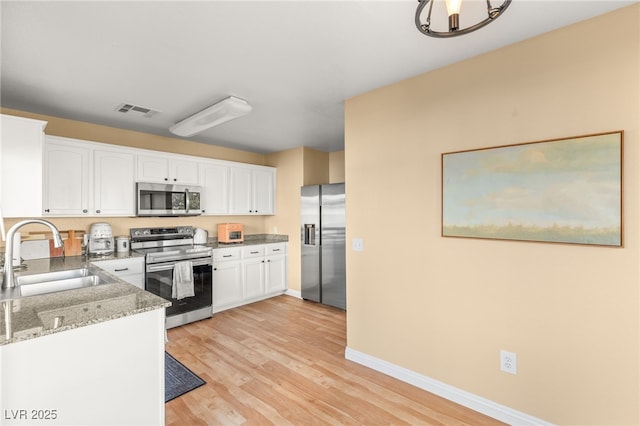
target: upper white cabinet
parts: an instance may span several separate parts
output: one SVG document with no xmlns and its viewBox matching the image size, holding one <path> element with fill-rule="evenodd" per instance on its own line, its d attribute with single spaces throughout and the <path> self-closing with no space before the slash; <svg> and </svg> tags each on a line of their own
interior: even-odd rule
<svg viewBox="0 0 640 426">
<path fill-rule="evenodd" d="M 203 211 L 203 215 L 225 215 L 229 213 L 229 173 L 230 167 L 225 163 L 214 161 L 202 162 L 199 164 L 200 178 L 200 184 L 204 188 L 201 197 L 201 206 Z"/>
<path fill-rule="evenodd" d="M 130 216 L 135 215 L 136 200 L 135 183 L 135 155 L 124 151 L 114 150 L 96 149 L 93 154 L 94 198 L 93 210 L 96 215 L 111 216 Z"/>
<path fill-rule="evenodd" d="M 137 180 L 144 182 L 166 183 L 186 185 L 192 184 L 199 185 L 198 162 L 185 159 L 173 159 L 169 157 L 161 156 L 138 155 L 138 167 Z"/>
<path fill-rule="evenodd" d="M 2 114 L 1 118 L 0 157 L 0 205 L 3 217 L 39 217 L 42 213 L 42 163 L 44 132 L 47 122 Z"/>
<path fill-rule="evenodd" d="M 233 215 L 270 215 L 275 213 L 275 175 L 276 173 L 274 168 L 258 166 L 232 166 L 230 169 L 230 206 L 229 213 Z"/>
<path fill-rule="evenodd" d="M 90 188 L 90 175 L 89 171 L 91 150 L 85 145 L 62 138 L 48 136 L 44 147 L 43 180 L 43 209 L 44 215 L 69 215 L 78 216 L 89 215 L 91 211 Z"/>
<path fill-rule="evenodd" d="M 271 167 L 181 155 L 55 136 L 44 136 L 43 131 L 46 122 L 2 115 L 2 137 L 0 141 L 0 205 L 4 217 L 74 216 L 134 216 L 136 212 L 136 181 L 202 186 L 201 202 L 204 215 L 275 215 L 275 189 L 276 169 Z"/>
<path fill-rule="evenodd" d="M 126 148 L 112 147 L 108 145 L 52 136 L 47 136 L 45 140 L 43 170 L 43 215 L 88 216 L 135 216 L 135 155 Z"/>
</svg>

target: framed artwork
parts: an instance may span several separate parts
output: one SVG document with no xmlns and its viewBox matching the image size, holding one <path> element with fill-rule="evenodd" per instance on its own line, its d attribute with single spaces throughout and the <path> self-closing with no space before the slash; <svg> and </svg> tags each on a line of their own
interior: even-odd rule
<svg viewBox="0 0 640 426">
<path fill-rule="evenodd" d="M 446 153 L 442 153 L 442 237 L 454 237 L 544 242 L 621 247 L 623 243 L 622 212 L 623 131 Z"/>
</svg>

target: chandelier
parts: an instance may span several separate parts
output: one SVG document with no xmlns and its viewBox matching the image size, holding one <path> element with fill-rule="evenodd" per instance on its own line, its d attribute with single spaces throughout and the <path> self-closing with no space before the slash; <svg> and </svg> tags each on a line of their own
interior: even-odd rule
<svg viewBox="0 0 640 426">
<path fill-rule="evenodd" d="M 450 37 L 466 34 L 474 31 L 485 26 L 500 16 L 507 8 L 512 0 L 504 0 L 500 6 L 496 7 L 492 6 L 490 0 L 486 0 L 487 10 L 487 17 L 474 25 L 464 28 L 460 28 L 460 13 L 462 0 L 445 0 L 448 16 L 448 31 L 436 31 L 431 28 L 431 18 L 433 7 L 435 0 L 418 0 L 419 4 L 415 16 L 415 23 L 419 31 L 424 34 L 433 37 L 441 38 Z M 429 6 L 426 22 L 422 24 L 421 17 L 423 10 L 428 4 Z"/>
</svg>

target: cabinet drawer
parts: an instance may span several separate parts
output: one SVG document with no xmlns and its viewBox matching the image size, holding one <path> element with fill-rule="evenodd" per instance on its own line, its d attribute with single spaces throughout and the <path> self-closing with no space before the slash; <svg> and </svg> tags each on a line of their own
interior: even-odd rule
<svg viewBox="0 0 640 426">
<path fill-rule="evenodd" d="M 259 257 L 264 257 L 265 253 L 265 247 L 262 245 L 256 245 L 252 246 L 244 247 L 242 249 L 242 258 L 245 259 Z"/>
<path fill-rule="evenodd" d="M 226 248 L 222 249 L 213 249 L 213 261 L 216 262 L 235 260 L 239 260 L 241 252 L 240 253 L 240 248 Z"/>
<path fill-rule="evenodd" d="M 266 252 L 267 256 L 274 255 L 283 255 L 287 253 L 287 243 L 274 243 L 272 244 L 267 244 L 266 247 Z"/>
<path fill-rule="evenodd" d="M 138 258 L 120 259 L 92 262 L 92 263 L 97 266 L 116 276 L 135 274 L 144 274 L 144 257 Z"/>
</svg>

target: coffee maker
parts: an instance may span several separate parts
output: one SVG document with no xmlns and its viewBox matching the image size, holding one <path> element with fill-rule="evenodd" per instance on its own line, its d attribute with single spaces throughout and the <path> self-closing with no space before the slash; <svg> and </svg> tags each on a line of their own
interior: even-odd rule
<svg viewBox="0 0 640 426">
<path fill-rule="evenodd" d="M 112 230 L 110 224 L 102 222 L 92 224 L 89 236 L 88 249 L 89 255 L 96 256 L 105 256 L 113 254 L 114 248 L 114 240 Z"/>
</svg>

